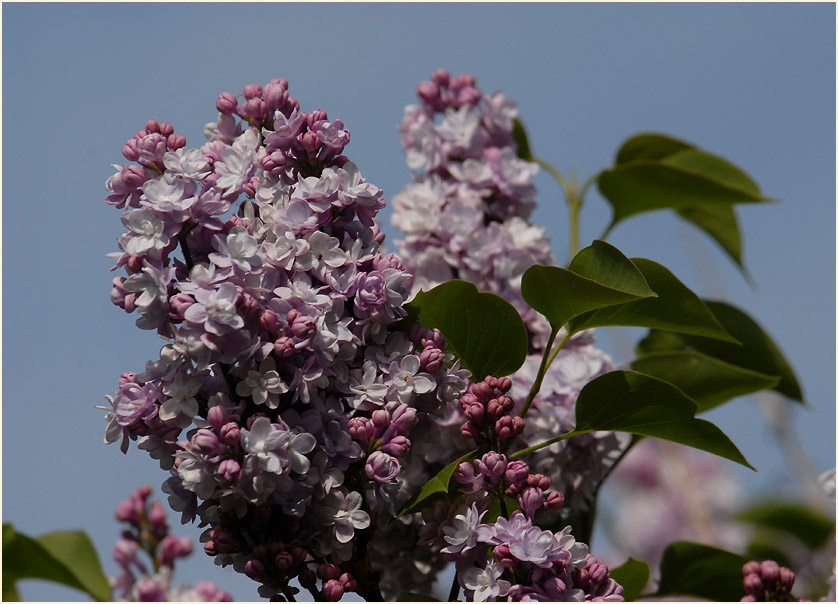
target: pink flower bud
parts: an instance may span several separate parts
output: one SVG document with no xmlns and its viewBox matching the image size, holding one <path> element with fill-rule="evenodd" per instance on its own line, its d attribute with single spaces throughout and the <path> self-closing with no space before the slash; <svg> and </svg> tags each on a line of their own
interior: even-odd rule
<svg viewBox="0 0 838 604">
<path fill-rule="evenodd" d="M 483 455 L 481 459 L 475 461 L 475 465 L 478 471 L 485 475 L 493 485 L 497 485 L 499 477 L 503 475 L 506 469 L 507 463 L 507 459 L 505 455 L 492 451 Z"/>
<path fill-rule="evenodd" d="M 461 434 L 465 437 L 477 440 L 480 434 L 480 430 L 478 426 L 473 422 L 470 421 L 463 424 L 460 429 Z"/>
<path fill-rule="evenodd" d="M 250 117 L 260 119 L 264 117 L 267 113 L 267 104 L 259 98 L 252 98 L 245 103 L 244 108 L 244 112 Z"/>
<path fill-rule="evenodd" d="M 397 459 L 388 454 L 381 451 L 375 451 L 369 456 L 365 465 L 365 472 L 368 477 L 382 483 L 389 483 L 399 475 L 400 471 L 400 465 Z"/>
<path fill-rule="evenodd" d="M 190 296 L 183 293 L 177 293 L 169 299 L 170 316 L 174 321 L 183 320 L 184 314 L 186 311 L 196 301 Z"/>
<path fill-rule="evenodd" d="M 486 406 L 487 415 L 490 421 L 495 421 L 499 418 L 504 415 L 504 411 L 503 404 L 497 399 L 491 399 Z"/>
<path fill-rule="evenodd" d="M 492 398 L 492 393 L 491 389 L 488 384 L 484 381 L 473 384 L 470 389 L 470 392 L 475 396 L 482 401 L 486 402 Z"/>
<path fill-rule="evenodd" d="M 244 87 L 243 94 L 245 99 L 249 100 L 253 99 L 262 95 L 262 87 L 257 84 L 249 84 Z"/>
<path fill-rule="evenodd" d="M 444 366 L 445 362 L 445 355 L 443 351 L 433 347 L 426 347 L 420 355 L 420 365 L 423 370 L 430 372 L 434 372 Z"/>
<path fill-rule="evenodd" d="M 235 96 L 230 93 L 225 92 L 220 94 L 216 102 L 216 107 L 219 112 L 225 115 L 230 115 L 235 112 L 237 104 L 237 100 Z"/>
<path fill-rule="evenodd" d="M 351 437 L 359 442 L 364 446 L 368 445 L 370 439 L 374 437 L 375 431 L 375 426 L 370 418 L 360 417 L 354 417 L 349 420 L 348 430 Z"/>
<path fill-rule="evenodd" d="M 438 69 L 433 72 L 431 77 L 432 81 L 440 87 L 448 87 L 450 80 L 450 74 L 447 70 L 443 69 Z"/>
<path fill-rule="evenodd" d="M 220 443 L 216 434 L 211 430 L 205 428 L 197 430 L 191 441 L 192 446 L 200 453 L 206 455 L 213 455 L 219 452 Z"/>
<path fill-rule="evenodd" d="M 508 464 L 504 474 L 504 480 L 509 485 L 520 485 L 525 482 L 529 473 L 529 468 L 525 461 L 518 460 L 513 460 Z"/>
<path fill-rule="evenodd" d="M 391 423 L 397 432 L 405 434 L 416 424 L 416 409 L 407 405 L 401 405 L 392 412 Z"/>
<path fill-rule="evenodd" d="M 316 573 L 318 578 L 324 581 L 332 579 L 337 579 L 341 574 L 340 568 L 331 563 L 322 563 L 318 565 Z"/>
<path fill-rule="evenodd" d="M 779 572 L 779 582 L 783 587 L 786 592 L 790 592 L 790 591 L 794 584 L 795 580 L 795 575 L 793 571 L 786 567 L 780 567 Z"/>
<path fill-rule="evenodd" d="M 334 579 L 326 580 L 322 590 L 323 594 L 328 601 L 338 602 L 344 594 L 344 589 L 340 582 Z"/>
<path fill-rule="evenodd" d="M 463 461 L 458 466 L 454 473 L 455 480 L 461 484 L 466 485 L 471 485 L 474 481 L 476 477 L 474 466 L 471 462 Z"/>
<path fill-rule="evenodd" d="M 137 149 L 136 139 L 131 139 L 124 144 L 122 150 L 123 156 L 129 161 L 137 161 L 139 157 L 139 153 Z"/>
<path fill-rule="evenodd" d="M 320 143 L 316 133 L 311 132 L 308 132 L 298 135 L 297 139 L 300 145 L 309 155 L 313 155 L 319 147 Z"/>
<path fill-rule="evenodd" d="M 158 582 L 148 578 L 144 578 L 137 581 L 134 587 L 134 591 L 137 601 L 142 602 L 159 602 L 166 601 L 166 594 L 164 589 Z"/>
<path fill-rule="evenodd" d="M 168 137 L 174 134 L 174 129 L 173 125 L 167 122 L 159 124 L 159 132 L 163 137 Z"/>
<path fill-rule="evenodd" d="M 357 588 L 357 581 L 348 573 L 344 573 L 340 575 L 338 580 L 344 588 L 344 592 L 354 592 Z"/>
<path fill-rule="evenodd" d="M 157 120 L 151 119 L 145 123 L 145 129 L 147 133 L 160 133 L 160 126 Z"/>
<path fill-rule="evenodd" d="M 244 570 L 245 575 L 254 580 L 259 581 L 264 576 L 265 568 L 261 561 L 254 559 L 250 559 L 245 563 Z"/>
<path fill-rule="evenodd" d="M 158 500 L 153 500 L 148 513 L 148 520 L 154 527 L 165 528 L 166 524 L 166 511 Z"/>
<path fill-rule="evenodd" d="M 551 482 L 550 478 L 542 474 L 532 474 L 526 478 L 526 482 L 529 487 L 534 487 L 544 491 L 548 490 L 550 486 Z"/>
<path fill-rule="evenodd" d="M 129 273 L 138 273 L 142 271 L 144 264 L 142 258 L 137 256 L 130 256 L 127 260 L 125 266 Z"/>
<path fill-rule="evenodd" d="M 173 151 L 182 148 L 186 146 L 186 139 L 184 135 L 180 134 L 170 134 L 166 139 L 166 143 L 169 150 Z"/>
<path fill-rule="evenodd" d="M 260 315 L 260 326 L 273 334 L 276 334 L 278 329 L 278 317 L 276 313 L 269 309 L 264 309 Z"/>
<path fill-rule="evenodd" d="M 217 473 L 223 477 L 225 481 L 232 484 L 237 482 L 241 473 L 241 468 L 239 463 L 234 459 L 227 459 L 222 461 L 218 468 Z"/>
<path fill-rule="evenodd" d="M 493 554 L 496 560 L 502 565 L 506 567 L 512 567 L 517 565 L 518 563 L 517 559 L 511 554 L 508 545 L 504 544 L 500 544 L 494 547 Z"/>
<path fill-rule="evenodd" d="M 386 428 L 390 425 L 390 416 L 389 412 L 385 409 L 379 409 L 374 411 L 373 412 L 371 417 L 374 425 L 378 428 L 382 430 Z"/>
<path fill-rule="evenodd" d="M 762 580 L 758 574 L 754 573 L 750 573 L 744 576 L 743 585 L 746 593 L 755 596 L 760 595 L 763 591 L 763 587 Z"/>
<path fill-rule="evenodd" d="M 208 409 L 207 418 L 208 421 L 212 427 L 218 429 L 228 422 L 230 418 L 228 411 L 223 405 L 214 405 Z"/>
<path fill-rule="evenodd" d="M 240 426 L 235 422 L 229 422 L 221 427 L 220 432 L 221 440 L 228 446 L 232 448 L 238 445 L 240 438 Z"/>
<path fill-rule="evenodd" d="M 743 575 L 752 574 L 759 574 L 759 562 L 755 561 L 748 561 L 743 567 L 742 571 Z"/>
<path fill-rule="evenodd" d="M 760 565 L 760 574 L 763 580 L 776 581 L 779 577 L 780 567 L 774 560 L 763 560 Z"/>
<path fill-rule="evenodd" d="M 120 502 L 117 506 L 115 515 L 117 520 L 121 522 L 126 522 L 134 524 L 139 523 L 139 516 L 132 501 L 126 501 Z"/>
<path fill-rule="evenodd" d="M 286 358 L 291 356 L 294 354 L 295 350 L 294 340 L 292 338 L 285 336 L 280 336 L 274 343 L 274 353 L 280 358 Z"/>
<path fill-rule="evenodd" d="M 500 440 L 503 441 L 509 440 L 519 435 L 523 430 L 524 426 L 524 422 L 523 418 L 517 416 L 511 417 L 507 415 L 506 416 L 500 417 L 495 424 L 495 430 Z"/>
<path fill-rule="evenodd" d="M 399 435 L 392 438 L 387 444 L 383 446 L 381 450 L 397 457 L 404 455 L 410 448 L 411 444 L 410 440 L 404 436 Z"/>
<path fill-rule="evenodd" d="M 290 569 L 295 565 L 294 559 L 290 552 L 284 551 L 279 553 L 275 555 L 274 561 L 275 565 L 280 572 L 286 572 Z"/>
<path fill-rule="evenodd" d="M 288 97 L 288 93 L 286 88 L 273 80 L 264 87 L 262 97 L 268 108 L 273 110 L 280 109 L 287 103 Z"/>
<path fill-rule="evenodd" d="M 533 487 L 527 487 L 519 494 L 517 499 L 520 506 L 528 518 L 532 519 L 536 511 L 542 506 L 543 500 L 542 492 L 538 489 Z"/>
<path fill-rule="evenodd" d="M 544 503 L 544 507 L 551 510 L 558 509 L 562 507 L 564 503 L 564 498 L 563 494 L 557 491 L 551 491 L 546 494 Z"/>
<path fill-rule="evenodd" d="M 120 376 L 118 386 L 120 389 L 126 385 L 130 383 L 136 384 L 140 384 L 139 376 L 136 372 L 132 372 L 123 372 Z"/>
</svg>

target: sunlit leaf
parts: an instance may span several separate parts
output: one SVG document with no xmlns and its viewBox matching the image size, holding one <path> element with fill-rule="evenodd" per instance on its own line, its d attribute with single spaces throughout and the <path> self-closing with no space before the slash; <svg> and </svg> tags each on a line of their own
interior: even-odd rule
<svg viewBox="0 0 838 604">
<path fill-rule="evenodd" d="M 632 362 L 632 370 L 659 378 L 676 386 L 697 403 L 699 413 L 706 411 L 736 397 L 775 387 L 781 379 L 777 376 L 769 376 L 733 365 L 691 350 L 677 350 L 646 355 Z"/>
<path fill-rule="evenodd" d="M 547 318 L 553 327 L 558 328 L 578 315 L 600 308 L 656 296 L 641 272 L 616 248 L 602 241 L 594 241 L 592 245 L 580 251 L 573 260 L 568 269 L 553 266 L 533 265 L 523 274 L 521 290 L 522 295 L 528 304 Z"/>
<path fill-rule="evenodd" d="M 642 436 L 656 437 L 710 452 L 753 469 L 738 449 L 722 431 L 711 422 L 694 417 L 697 410 L 697 404 L 673 385 L 654 377 L 632 371 L 614 371 L 598 377 L 590 382 L 581 390 L 576 403 L 576 427 L 571 434 L 577 434 L 599 431 L 625 432 Z"/>
<path fill-rule="evenodd" d="M 398 517 L 411 513 L 419 511 L 427 505 L 431 503 L 440 495 L 446 495 L 449 491 L 450 484 L 452 480 L 453 475 L 460 463 L 469 460 L 474 459 L 477 454 L 477 450 L 474 450 L 453 461 L 432 478 L 415 494 L 408 500 L 400 511 Z"/>
<path fill-rule="evenodd" d="M 569 326 L 571 331 L 575 332 L 594 327 L 610 325 L 638 326 L 705 336 L 731 342 L 736 342 L 723 327 L 701 299 L 675 277 L 668 269 L 653 261 L 641 258 L 634 258 L 630 260 L 642 274 L 649 287 L 656 292 L 657 296 L 613 305 L 581 314 L 573 319 Z"/>
</svg>

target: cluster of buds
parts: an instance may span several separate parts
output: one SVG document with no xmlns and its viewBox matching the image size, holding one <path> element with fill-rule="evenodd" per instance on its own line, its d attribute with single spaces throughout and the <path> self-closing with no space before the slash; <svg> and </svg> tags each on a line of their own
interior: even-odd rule
<svg viewBox="0 0 838 604">
<path fill-rule="evenodd" d="M 279 111 L 287 117 L 295 110 L 299 108 L 299 104 L 295 98 L 290 96 L 288 92 L 288 81 L 283 78 L 276 78 L 267 83 L 264 87 L 257 84 L 249 84 L 245 86 L 239 98 L 228 92 L 221 93 L 216 102 L 216 107 L 221 115 L 231 117 L 235 114 L 253 126 L 272 125 L 275 112 Z"/>
<path fill-rule="evenodd" d="M 459 400 L 467 421 L 462 424 L 460 431 L 463 436 L 475 440 L 478 444 L 489 443 L 502 446 L 523 432 L 525 425 L 524 419 L 518 416 L 510 415 L 514 407 L 514 401 L 506 394 L 513 384 L 508 377 L 498 378 L 487 376 L 483 381 L 470 384 L 467 391 Z"/>
<path fill-rule="evenodd" d="M 533 519 L 538 509 L 553 510 L 563 507 L 564 499 L 563 494 L 550 489 L 551 479 L 543 474 L 531 473 L 526 462 L 519 460 L 508 461 L 505 455 L 492 451 L 471 462 L 465 461 L 460 463 L 454 474 L 455 480 L 467 488 L 462 489 L 465 493 L 472 494 L 484 490 L 492 492 L 498 497 L 506 496 L 516 499 L 520 508 L 529 519 Z"/>
<path fill-rule="evenodd" d="M 791 592 L 795 579 L 794 573 L 788 568 L 779 566 L 775 561 L 765 560 L 761 562 L 749 561 L 743 567 L 743 583 L 746 595 L 741 598 L 742 602 L 764 601 L 769 602 L 789 602 L 804 601 L 794 597 Z"/>
<path fill-rule="evenodd" d="M 113 549 L 113 555 L 121 569 L 120 575 L 110 581 L 115 596 L 124 601 L 232 601 L 231 595 L 208 581 L 199 583 L 193 588 L 181 585 L 172 589 L 171 584 L 175 561 L 188 556 L 194 551 L 192 541 L 187 537 L 177 537 L 169 533 L 169 526 L 164 508 L 158 500 L 148 501 L 153 489 L 145 484 L 132 493 L 129 498 L 118 505 L 115 515 L 118 521 L 127 525 Z M 144 552 L 150 557 L 152 572 L 139 556 L 139 552 Z"/>
</svg>

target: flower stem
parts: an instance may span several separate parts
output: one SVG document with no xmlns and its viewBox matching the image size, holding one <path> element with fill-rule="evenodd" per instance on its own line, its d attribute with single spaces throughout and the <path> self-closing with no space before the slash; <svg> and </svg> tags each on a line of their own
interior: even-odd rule
<svg viewBox="0 0 838 604">
<path fill-rule="evenodd" d="M 458 578 L 458 571 L 455 570 L 454 576 L 447 600 L 449 602 L 453 602 L 458 601 L 459 590 L 460 588 Z"/>
<path fill-rule="evenodd" d="M 518 415 L 523 418 L 526 414 L 534 399 L 540 390 L 546 372 L 558 353 L 564 345 L 570 339 L 570 334 L 564 337 L 551 356 L 550 351 L 560 328 L 553 328 L 548 339 L 537 375 L 522 409 Z"/>
<path fill-rule="evenodd" d="M 575 436 L 584 432 L 572 431 L 528 448 L 520 450 L 510 455 L 509 458 L 512 459 L 522 457 L 527 455 L 540 449 L 561 441 L 573 436 Z"/>
</svg>

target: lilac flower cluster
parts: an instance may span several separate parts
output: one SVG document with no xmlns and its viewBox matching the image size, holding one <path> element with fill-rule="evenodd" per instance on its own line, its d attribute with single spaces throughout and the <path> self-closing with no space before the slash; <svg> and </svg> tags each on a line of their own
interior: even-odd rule
<svg viewBox="0 0 838 604">
<path fill-rule="evenodd" d="M 510 601 L 622 601 L 623 588 L 610 577 L 607 568 L 588 552 L 587 546 L 577 542 L 571 534 L 569 526 L 557 533 L 540 529 L 525 512 L 516 509 L 509 517 L 499 516 L 492 522 L 482 523 L 487 510 L 481 510 L 475 501 L 438 527 L 436 533 L 429 540 L 449 559 L 456 560 L 457 578 L 469 601 L 494 601 L 504 597 Z"/>
<path fill-rule="evenodd" d="M 790 569 L 780 566 L 772 560 L 765 560 L 761 562 L 751 561 L 743 566 L 744 579 L 743 583 L 747 595 L 740 599 L 744 602 L 764 601 L 769 602 L 791 602 L 804 601 L 793 596 L 791 592 L 795 579 L 795 575 Z"/>
<path fill-rule="evenodd" d="M 412 451 L 411 429 L 456 400 L 465 389 L 467 375 L 451 357 L 439 332 L 401 330 L 412 279 L 397 256 L 381 252 L 382 236 L 373 219 L 385 203 L 380 190 L 363 179 L 357 166 L 342 154 L 350 135 L 340 120 L 330 120 L 325 111 L 304 112 L 288 93 L 286 80 L 276 79 L 263 86 L 247 85 L 240 98 L 226 92 L 217 98 L 218 120 L 206 126 L 207 144 L 189 149 L 169 125 L 150 120 L 122 149 L 129 162 L 107 181 L 108 203 L 124 211 L 116 266 L 128 274 L 113 280 L 112 302 L 129 312 L 137 311 L 139 328 L 154 330 L 167 341 L 158 360 L 148 362 L 144 373 L 124 372 L 113 397 L 108 397 L 106 442 L 120 441 L 124 452 L 133 439 L 171 474 L 163 487 L 185 522 L 197 518 L 208 527 L 202 538 L 206 553 L 261 583 L 260 592 L 264 597 L 293 598 L 289 580 L 295 577 L 318 598 L 337 599 L 349 590 L 375 595 L 376 572 L 354 579 L 357 565 L 366 560 L 375 516 L 392 517 L 406 485 L 402 475 Z"/>
<path fill-rule="evenodd" d="M 534 205 L 532 177 L 537 173 L 537 165 L 517 158 L 512 131 L 518 108 L 499 91 L 487 96 L 480 92 L 472 75 L 453 76 L 439 69 L 428 82 L 419 83 L 417 95 L 421 105 L 409 105 L 399 126 L 409 166 L 414 172 L 413 182 L 393 198 L 393 225 L 405 232 L 405 241 L 399 242 L 399 252 L 406 266 L 415 276 L 412 290 L 427 289 L 454 277 L 473 281 L 480 290 L 498 293 L 518 309 L 530 333 L 532 353 L 512 379 L 517 386 L 511 397 L 521 402 L 526 399 L 528 386 L 534 382 L 550 329 L 545 319 L 526 304 L 520 294 L 521 274 L 534 263 L 552 263 L 549 239 L 542 230 L 526 221 Z M 548 370 L 541 391 L 529 409 L 527 427 L 519 440 L 523 447 L 535 445 L 573 428 L 575 399 L 583 386 L 590 380 L 613 369 L 610 358 L 594 346 L 590 331 L 573 336 Z M 619 454 L 622 441 L 612 432 L 596 432 L 556 443 L 534 455 L 532 463 L 551 478 L 571 509 L 586 509 L 597 484 Z M 468 446 L 454 433 L 463 421 L 463 409 L 453 404 L 438 423 L 449 446 L 436 448 L 428 462 L 466 451 Z"/>
<path fill-rule="evenodd" d="M 413 182 L 393 198 L 392 224 L 405 234 L 405 240 L 399 243 L 399 252 L 407 269 L 414 273 L 413 293 L 456 277 L 475 283 L 479 289 L 496 293 L 510 301 L 520 312 L 537 345 L 543 346 L 549 333 L 547 322 L 526 304 L 520 294 L 520 277 L 534 263 L 551 263 L 550 242 L 544 231 L 526 221 L 534 205 L 531 199 L 536 192 L 531 180 L 539 169 L 536 164 L 518 158 L 512 132 L 517 106 L 499 91 L 485 96 L 477 87 L 472 75 L 451 76 L 447 71 L 437 70 L 430 81 L 419 84 L 416 91 L 422 105 L 409 105 L 399 126 L 408 165 L 414 172 Z"/>
<path fill-rule="evenodd" d="M 233 600 L 231 595 L 210 582 L 199 582 L 193 588 L 182 584 L 176 587 L 171 586 L 175 560 L 191 555 L 194 547 L 188 537 L 176 537 L 170 534 L 165 511 L 158 500 L 148 501 L 153 489 L 147 485 L 139 488 L 117 507 L 116 519 L 128 526 L 122 533 L 122 539 L 118 540 L 113 549 L 113 555 L 121 569 L 119 576 L 111 580 L 111 587 L 119 601 L 155 602 L 162 601 L 185 601 L 228 602 Z M 151 571 L 138 554 L 144 551 L 151 560 Z"/>
</svg>

